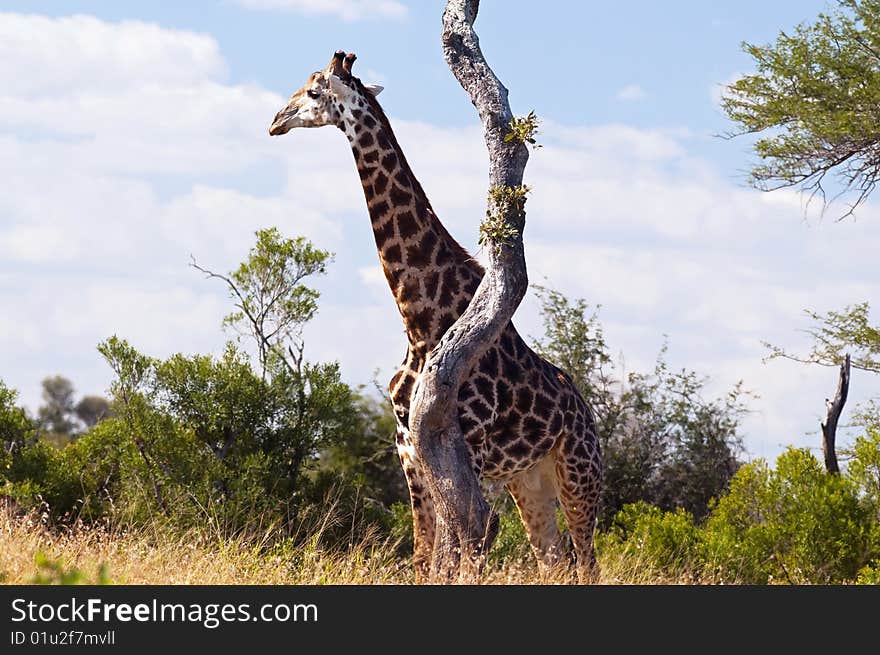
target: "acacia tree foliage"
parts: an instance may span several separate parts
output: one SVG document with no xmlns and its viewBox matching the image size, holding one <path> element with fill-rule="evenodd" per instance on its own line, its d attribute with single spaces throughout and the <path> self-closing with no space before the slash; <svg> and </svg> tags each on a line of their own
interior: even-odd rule
<svg viewBox="0 0 880 655">
<path fill-rule="evenodd" d="M 257 242 L 237 269 L 225 276 L 200 267 L 194 260 L 191 265 L 211 278 L 218 278 L 226 283 L 235 310 L 224 318 L 223 324 L 252 339 L 256 345 L 263 374 L 267 374 L 273 357 L 292 371 L 301 366 L 303 346 L 301 339 L 302 327 L 316 314 L 319 292 L 302 283 L 308 276 L 325 273 L 327 264 L 332 260 L 332 253 L 317 248 L 303 237 L 284 239 L 276 227 L 257 231 Z"/>
<path fill-rule="evenodd" d="M 815 24 L 800 24 L 791 33 L 781 32 L 774 44 L 760 45 L 745 43 L 742 48 L 753 58 L 757 70 L 727 87 L 722 99 L 722 108 L 739 127 L 739 133 L 760 134 L 754 148 L 761 161 L 751 169 L 750 182 L 758 188 L 768 190 L 783 187 L 798 187 L 826 202 L 826 177 L 830 174 L 838 187 L 834 195 L 850 198 L 846 216 L 866 199 L 880 181 L 880 0 L 838 0 L 836 10 L 820 14 Z"/>
<path fill-rule="evenodd" d="M 764 342 L 770 350 L 770 358 L 784 358 L 799 362 L 834 367 L 839 366 L 845 355 L 849 353 L 851 357 L 851 367 L 880 375 L 880 325 L 870 325 L 870 304 L 865 302 L 845 307 L 842 311 L 829 311 L 824 315 L 811 310 L 805 310 L 806 314 L 814 324 L 804 330 L 813 340 L 810 350 L 806 355 L 793 354 L 780 347 Z"/>
<path fill-rule="evenodd" d="M 185 505 L 228 507 L 235 513 L 245 507 L 282 509 L 284 514 L 293 514 L 299 504 L 303 471 L 314 461 L 321 448 L 331 442 L 355 420 L 355 406 L 350 388 L 341 381 L 337 364 L 302 364 L 302 377 L 282 367 L 265 378 L 254 371 L 246 356 L 229 343 L 222 357 L 177 354 L 165 360 L 155 360 L 140 354 L 126 342 L 113 338 L 99 346 L 118 375 L 114 387 L 114 408 L 119 421 L 124 423 L 140 457 L 142 471 L 159 508 L 166 512 L 170 504 L 169 498 L 183 499 Z"/>
<path fill-rule="evenodd" d="M 831 310 L 824 314 L 809 310 L 804 311 L 813 323 L 804 330 L 812 339 L 810 350 L 805 354 L 793 353 L 780 346 L 764 342 L 770 352 L 767 359 L 782 358 L 802 363 L 833 367 L 840 366 L 846 354 L 850 354 L 852 367 L 869 373 L 880 374 L 880 325 L 871 325 L 869 302 L 847 306 L 841 311 Z M 875 429 L 880 428 L 880 399 L 874 398 L 857 407 L 851 414 L 855 425 Z"/>
<path fill-rule="evenodd" d="M 610 354 L 597 312 L 582 299 L 572 301 L 556 291 L 538 286 L 546 337 L 536 342 L 536 350 L 572 375 L 574 381 L 595 412 L 605 467 L 600 523 L 607 526 L 624 504 L 645 501 L 664 509 L 683 508 L 699 519 L 707 514 L 711 500 L 722 495 L 739 465 L 737 458 L 742 449 L 739 423 L 746 410 L 745 401 L 748 394 L 739 383 L 725 397 L 707 400 L 704 395 L 708 379 L 688 370 L 671 371 L 665 359 L 666 348 L 661 349 L 652 372 L 640 373 L 619 371 Z"/>
<path fill-rule="evenodd" d="M 317 310 L 318 292 L 302 283 L 310 275 L 324 272 L 330 253 L 317 249 L 304 238 L 286 239 L 273 227 L 256 233 L 256 242 L 245 261 L 228 275 L 217 274 L 193 264 L 200 272 L 225 281 L 236 309 L 222 323 L 251 338 L 257 348 L 260 373 L 255 373 L 247 356 L 230 342 L 221 357 L 177 354 L 161 362 L 139 353 L 125 341 L 113 337 L 99 346 L 117 378 L 112 387 L 115 414 L 129 427 L 158 505 L 166 512 L 170 488 L 192 479 L 195 468 L 201 470 L 202 492 L 208 496 L 195 499 L 203 506 L 208 500 L 238 507 L 245 503 L 285 505 L 284 512 L 293 513 L 304 470 L 323 448 L 356 419 L 353 392 L 341 379 L 338 363 L 313 364 L 305 360 L 301 331 Z"/>
<path fill-rule="evenodd" d="M 751 182 L 759 188 L 799 187 L 827 203 L 825 181 L 829 174 L 838 188 L 836 195 L 850 198 L 846 216 L 871 195 L 880 179 L 880 0 L 838 0 L 836 10 L 820 14 L 815 23 L 799 25 L 791 34 L 781 33 L 775 44 L 760 46 L 746 43 L 744 47 L 754 60 L 758 71 L 728 86 L 721 104 L 728 115 L 746 133 L 761 134 L 754 147 L 761 160 L 751 171 Z M 793 354 L 779 346 L 765 344 L 770 350 L 770 358 L 781 357 L 805 363 L 839 367 L 849 352 L 853 368 L 880 374 L 880 329 L 869 322 L 869 306 L 867 301 L 823 314 L 810 310 L 805 311 L 814 324 L 806 330 L 814 342 L 806 355 Z M 857 423 L 880 426 L 880 407 L 873 400 L 856 412 Z"/>
</svg>

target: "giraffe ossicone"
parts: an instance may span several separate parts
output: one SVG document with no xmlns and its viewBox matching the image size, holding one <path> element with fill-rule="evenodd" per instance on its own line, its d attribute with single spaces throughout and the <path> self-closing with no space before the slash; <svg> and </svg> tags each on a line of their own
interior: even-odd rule
<svg viewBox="0 0 880 655">
<path fill-rule="evenodd" d="M 383 88 L 363 83 L 351 73 L 356 55 L 337 50 L 325 70 L 314 72 L 275 117 L 268 132 L 278 136 L 295 128 L 334 125 L 344 132 L 350 143 L 368 208 L 379 259 L 402 318 L 408 341 L 407 354 L 389 385 L 397 423 L 396 445 L 409 488 L 414 524 L 414 561 L 417 581 L 427 578 L 434 541 L 434 509 L 408 428 L 410 397 L 427 354 L 467 307 L 484 273 L 479 264 L 454 240 L 437 217 L 411 168 L 376 97 Z M 581 582 L 597 579 L 593 539 L 602 480 L 601 457 L 594 416 L 568 375 L 536 354 L 509 323 L 499 338 L 482 357 L 458 393 L 459 419 L 477 476 L 506 486 L 516 503 L 541 570 L 553 570 L 566 563 L 556 519 L 557 502 L 566 519 Z"/>
</svg>

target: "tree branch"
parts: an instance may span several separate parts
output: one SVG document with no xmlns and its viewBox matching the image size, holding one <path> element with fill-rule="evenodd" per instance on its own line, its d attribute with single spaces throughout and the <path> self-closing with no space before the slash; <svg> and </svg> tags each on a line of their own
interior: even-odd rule
<svg viewBox="0 0 880 655">
<path fill-rule="evenodd" d="M 827 472 L 831 474 L 839 474 L 839 467 L 836 454 L 835 441 L 838 421 L 847 399 L 850 380 L 850 355 L 846 353 L 844 361 L 840 366 L 840 372 L 837 389 L 834 398 L 826 401 L 827 408 L 826 419 L 822 424 L 824 460 Z"/>
<path fill-rule="evenodd" d="M 522 182 L 523 174 L 528 157 L 528 149 L 522 142 L 504 141 L 513 115 L 508 102 L 508 91 L 487 64 L 481 51 L 478 38 L 473 28 L 479 6 L 479 0 L 449 0 L 443 15 L 443 28 L 442 39 L 444 56 L 449 67 L 477 109 L 484 127 L 485 138 L 489 154 L 489 170 L 490 186 L 519 186 Z"/>
<path fill-rule="evenodd" d="M 190 266 L 201 272 L 208 278 L 215 278 L 224 281 L 230 290 L 240 300 L 236 306 L 244 313 L 251 325 L 253 335 L 257 343 L 260 355 L 260 361 L 263 378 L 265 379 L 269 352 L 277 347 L 269 340 L 277 331 L 267 336 L 263 327 L 265 311 L 256 316 L 250 311 L 242 294 L 236 285 L 229 277 L 213 272 L 198 265 L 196 259 L 191 255 Z M 295 372 L 293 365 L 282 355 L 280 359 L 291 373 Z"/>
</svg>

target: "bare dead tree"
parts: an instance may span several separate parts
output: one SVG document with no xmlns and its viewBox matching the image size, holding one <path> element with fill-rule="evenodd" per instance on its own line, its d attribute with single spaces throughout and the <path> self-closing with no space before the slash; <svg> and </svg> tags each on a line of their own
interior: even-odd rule
<svg viewBox="0 0 880 655">
<path fill-rule="evenodd" d="M 823 437 L 823 451 L 826 470 L 831 474 L 840 474 L 835 445 L 836 432 L 839 419 L 847 399 L 850 380 L 850 370 L 851 366 L 850 355 L 846 353 L 844 361 L 840 366 L 840 370 L 837 389 L 834 398 L 830 400 L 826 399 L 826 405 L 827 409 L 825 421 L 821 424 Z"/>
<path fill-rule="evenodd" d="M 525 216 L 523 203 L 504 200 L 526 188 L 521 185 L 529 151 L 523 141 L 509 138 L 513 116 L 507 98 L 508 92 L 485 61 L 473 28 L 480 0 L 449 0 L 443 13 L 442 42 L 446 62 L 480 114 L 489 155 L 489 192 L 488 215 L 494 218 L 496 230 L 486 233 L 488 263 L 484 276 L 469 305 L 429 355 L 414 388 L 410 409 L 410 428 L 416 450 L 426 465 L 427 482 L 434 502 L 436 517 L 436 536 L 431 569 L 433 582 L 468 581 L 478 574 L 497 529 L 497 521 L 481 491 L 458 420 L 457 401 L 460 386 L 479 359 L 499 337 L 527 291 L 528 283 L 522 238 Z"/>
</svg>

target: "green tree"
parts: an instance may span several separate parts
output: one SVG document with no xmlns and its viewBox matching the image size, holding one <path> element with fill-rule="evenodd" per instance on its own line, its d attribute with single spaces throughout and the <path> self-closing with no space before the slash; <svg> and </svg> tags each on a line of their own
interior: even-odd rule
<svg viewBox="0 0 880 655">
<path fill-rule="evenodd" d="M 242 265 L 226 277 L 199 269 L 226 282 L 236 309 L 223 323 L 252 338 L 258 350 L 259 372 L 255 372 L 247 355 L 231 342 L 221 356 L 178 354 L 161 361 L 141 354 L 125 341 L 113 336 L 98 347 L 117 377 L 111 386 L 113 425 L 125 429 L 133 442 L 140 488 L 149 488 L 156 506 L 167 515 L 210 509 L 235 529 L 267 512 L 282 522 L 290 522 L 304 503 L 312 502 L 305 473 L 316 471 L 319 454 L 362 424 L 355 396 L 343 381 L 337 363 L 311 363 L 305 359 L 301 329 L 317 310 L 318 292 L 303 284 L 307 276 L 324 271 L 329 255 L 302 239 L 283 239 L 276 229 L 258 231 L 257 242 Z"/>
<path fill-rule="evenodd" d="M 722 398 L 706 399 L 704 395 L 709 379 L 687 369 L 670 370 L 665 360 L 665 346 L 658 357 L 653 371 L 649 375 L 630 374 L 627 385 L 621 396 L 621 404 L 627 408 L 629 438 L 655 445 L 653 451 L 660 456 L 651 463 L 650 476 L 647 481 L 650 502 L 664 509 L 682 508 L 699 520 L 707 515 L 712 500 L 721 496 L 739 467 L 738 457 L 742 451 L 742 439 L 738 431 L 740 420 L 747 410 L 745 400 L 750 395 L 739 382 Z M 618 501 L 622 505 L 630 500 L 621 497 Z"/>
<path fill-rule="evenodd" d="M 867 198 L 880 180 L 880 0 L 838 0 L 836 9 L 819 15 L 815 23 L 798 25 L 791 33 L 780 32 L 775 43 L 766 45 L 744 44 L 743 48 L 753 59 L 757 70 L 727 87 L 722 99 L 722 108 L 739 127 L 737 134 L 760 134 L 754 147 L 760 161 L 751 169 L 750 182 L 758 188 L 768 190 L 784 187 L 798 187 L 826 203 L 826 178 L 830 174 L 835 183 L 833 199 L 841 195 L 850 199 L 844 216 L 849 214 Z"/>
<path fill-rule="evenodd" d="M 111 416 L 112 411 L 108 400 L 102 396 L 92 395 L 82 397 L 74 408 L 75 414 L 86 428 L 90 428 L 102 420 Z"/>
<path fill-rule="evenodd" d="M 306 275 L 323 270 L 326 255 L 301 239 L 285 240 L 272 230 L 261 232 L 245 264 L 229 277 L 241 295 L 232 294 L 247 308 L 262 307 L 266 322 L 253 324 L 251 336 L 264 344 L 258 365 L 233 341 L 220 356 L 177 354 L 162 360 L 148 356 L 115 335 L 97 346 L 115 375 L 108 390 L 109 406 L 97 396 L 74 406 L 72 389 L 64 396 L 66 412 L 80 410 L 87 428 L 77 439 L 59 450 L 38 437 L 38 429 L 15 403 L 16 395 L 0 385 L 0 489 L 29 506 L 46 501 L 55 520 L 106 518 L 122 525 L 156 521 L 172 527 L 210 526 L 222 535 L 246 531 L 280 539 L 313 534 L 300 523 L 318 519 L 324 543 L 341 543 L 392 521 L 391 505 L 407 495 L 393 445 L 394 419 L 388 402 L 353 390 L 343 382 L 338 364 L 306 361 L 300 330 L 317 310 L 318 293 L 304 286 Z M 296 299 L 258 297 L 267 290 L 289 290 Z M 227 319 L 230 326 L 247 314 Z"/>
<path fill-rule="evenodd" d="M 42 397 L 44 404 L 38 408 L 38 417 L 41 427 L 48 432 L 57 435 L 72 436 L 77 428 L 75 408 L 75 392 L 72 382 L 64 376 L 57 375 L 44 378 L 42 382 Z"/>
<path fill-rule="evenodd" d="M 752 56 L 758 70 L 727 87 L 721 106 L 743 133 L 761 135 L 754 144 L 760 161 L 751 171 L 751 182 L 758 188 L 770 190 L 782 187 L 798 187 L 827 204 L 826 179 L 834 180 L 835 197 L 848 197 L 847 216 L 871 195 L 880 179 L 880 0 L 838 0 L 834 10 L 820 14 L 815 23 L 798 25 L 792 33 L 781 33 L 773 45 L 744 44 L 745 51 Z M 880 326 L 871 325 L 867 301 L 823 314 L 806 309 L 813 324 L 805 330 L 814 340 L 807 355 L 794 354 L 782 347 L 765 343 L 770 350 L 769 358 L 782 357 L 809 364 L 839 367 L 849 352 L 853 368 L 880 374 Z M 855 410 L 856 424 L 880 426 L 880 407 L 875 399 Z"/>
<path fill-rule="evenodd" d="M 17 405 L 18 395 L 17 391 L 9 388 L 0 379 L 0 480 L 9 479 L 14 473 L 12 467 L 19 453 L 34 445 L 38 440 L 36 425 L 28 416 L 24 409 Z"/>
<path fill-rule="evenodd" d="M 272 355 L 291 370 L 301 366 L 303 346 L 300 338 L 302 327 L 316 314 L 319 292 L 302 283 L 307 276 L 325 273 L 327 263 L 332 262 L 332 254 L 314 247 L 304 236 L 291 239 L 283 238 L 277 228 L 256 231 L 257 241 L 242 264 L 228 275 L 222 275 L 200 267 L 194 260 L 191 265 L 208 277 L 220 279 L 226 283 L 235 310 L 224 318 L 224 325 L 234 329 L 238 334 L 250 337 L 256 345 L 263 374 L 267 373 Z"/>
<path fill-rule="evenodd" d="M 316 457 L 321 448 L 336 439 L 354 420 L 353 396 L 348 386 L 342 382 L 337 364 L 303 364 L 298 371 L 289 371 L 284 365 L 270 363 L 270 376 L 266 379 L 256 375 L 244 355 L 230 344 L 222 357 L 176 355 L 156 365 L 152 396 L 166 412 L 191 430 L 199 442 L 208 448 L 217 460 L 235 462 L 259 452 L 272 462 L 278 479 L 288 481 L 288 493 L 294 489 L 303 466 Z"/>
<path fill-rule="evenodd" d="M 394 503 L 408 500 L 408 491 L 399 460 L 394 439 L 396 432 L 396 422 L 390 399 L 380 392 L 379 398 L 362 388 L 353 395 L 356 412 L 353 420 L 340 435 L 321 451 L 319 461 L 320 471 L 327 474 L 334 480 L 347 479 L 357 486 L 368 501 L 389 509 Z"/>
<path fill-rule="evenodd" d="M 653 370 L 647 373 L 620 373 L 610 355 L 598 314 L 582 299 L 573 302 L 558 292 L 537 286 L 546 335 L 535 344 L 537 351 L 569 372 L 595 413 L 604 462 L 604 480 L 600 520 L 605 527 L 624 505 L 643 500 L 665 509 L 683 508 L 700 520 L 707 514 L 711 500 L 721 495 L 739 466 L 738 457 L 742 449 L 739 423 L 746 410 L 745 400 L 749 394 L 739 384 L 721 399 L 704 399 L 708 379 L 688 370 L 671 371 L 665 359 L 666 347 L 659 354 Z"/>
<path fill-rule="evenodd" d="M 47 498 L 54 499 L 57 490 L 68 487 L 70 482 L 69 476 L 60 482 L 62 470 L 59 450 L 40 437 L 40 427 L 37 421 L 32 420 L 24 409 L 17 405 L 17 392 L 7 387 L 0 380 L 0 495 L 9 496 L 26 508 L 32 507 Z"/>
<path fill-rule="evenodd" d="M 150 391 L 152 400 L 168 413 L 192 429 L 197 440 L 208 448 L 218 461 L 253 448 L 255 444 L 267 439 L 265 432 L 271 425 L 271 404 L 268 386 L 253 371 L 246 357 L 230 343 L 221 357 L 215 358 L 209 355 L 188 356 L 177 354 L 164 361 L 154 362 L 155 379 Z"/>
<path fill-rule="evenodd" d="M 167 464 L 157 452 L 162 450 L 162 442 L 173 443 L 176 432 L 165 416 L 156 411 L 150 398 L 149 393 L 153 381 L 155 361 L 139 352 L 126 341 L 114 335 L 97 346 L 98 350 L 116 375 L 110 386 L 111 406 L 121 425 L 125 427 L 128 438 L 132 440 L 139 454 L 143 475 L 158 506 L 166 516 L 170 514 L 171 506 L 164 490 L 166 480 L 172 476 Z"/>
<path fill-rule="evenodd" d="M 874 518 L 878 532 L 880 538 L 880 426 L 872 425 L 866 429 L 865 433 L 857 438 L 852 449 L 852 460 L 847 468 L 847 474 L 856 482 L 864 497 L 874 509 Z M 877 544 L 880 545 L 879 538 Z"/>
<path fill-rule="evenodd" d="M 616 431 L 623 418 L 622 414 L 623 408 L 619 402 L 620 385 L 615 376 L 616 371 L 605 340 L 603 328 L 599 320 L 600 305 L 593 310 L 584 299 L 570 300 L 558 291 L 539 285 L 532 285 L 540 301 L 545 335 L 534 343 L 537 352 L 567 372 L 585 397 L 589 400 L 598 422 L 601 434 L 610 434 Z"/>
</svg>

